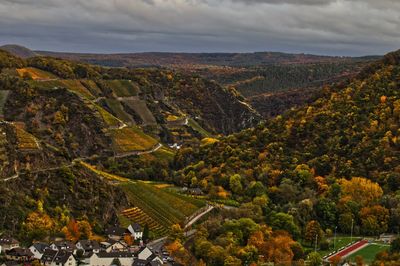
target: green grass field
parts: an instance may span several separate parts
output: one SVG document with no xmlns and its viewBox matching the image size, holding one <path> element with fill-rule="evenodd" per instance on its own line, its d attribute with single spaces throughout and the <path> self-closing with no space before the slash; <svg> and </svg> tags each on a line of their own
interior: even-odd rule
<svg viewBox="0 0 400 266">
<path fill-rule="evenodd" d="M 378 253 L 389 249 L 391 245 L 376 243 L 371 243 L 371 244 L 351 255 L 346 259 L 348 259 L 354 262 L 356 256 L 360 256 L 363 257 L 365 263 L 369 264 L 373 262 L 375 258 L 375 257 Z"/>
<path fill-rule="evenodd" d="M 124 182 L 119 185 L 127 194 L 132 205 L 139 208 L 154 220 L 158 222 L 161 226 L 168 230 L 173 224 L 185 222 L 186 218 L 196 212 L 197 210 L 206 205 L 206 201 L 183 195 L 178 193 L 167 184 L 139 181 L 131 181 L 129 182 Z"/>
</svg>

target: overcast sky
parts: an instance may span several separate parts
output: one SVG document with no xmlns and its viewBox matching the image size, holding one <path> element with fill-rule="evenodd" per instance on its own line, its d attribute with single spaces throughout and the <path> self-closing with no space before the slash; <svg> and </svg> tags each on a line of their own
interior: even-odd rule
<svg viewBox="0 0 400 266">
<path fill-rule="evenodd" d="M 0 0 L 0 45 L 12 43 L 20 44 L 36 50 L 107 53 L 116 52 L 168 51 L 177 52 L 236 52 L 269 51 L 298 52 L 335 55 L 354 55 L 381 54 L 400 48 L 400 0 L 394 0 Z"/>
</svg>

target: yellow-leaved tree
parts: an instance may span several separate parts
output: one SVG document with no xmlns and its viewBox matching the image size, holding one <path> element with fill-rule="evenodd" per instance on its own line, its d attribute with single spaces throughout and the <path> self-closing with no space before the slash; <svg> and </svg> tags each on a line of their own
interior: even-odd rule
<svg viewBox="0 0 400 266">
<path fill-rule="evenodd" d="M 343 202 L 352 201 L 360 203 L 363 206 L 369 206 L 377 202 L 383 195 L 383 191 L 379 184 L 371 181 L 365 178 L 359 177 L 354 177 L 350 180 L 342 179 L 339 182 L 341 186 L 342 197 L 341 201 Z"/>
</svg>

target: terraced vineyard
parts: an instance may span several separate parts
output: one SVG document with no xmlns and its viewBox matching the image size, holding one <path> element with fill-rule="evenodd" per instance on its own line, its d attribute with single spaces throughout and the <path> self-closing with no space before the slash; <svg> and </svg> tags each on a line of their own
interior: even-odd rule
<svg viewBox="0 0 400 266">
<path fill-rule="evenodd" d="M 101 107 L 96 104 L 94 104 L 94 105 L 99 113 L 106 124 L 108 126 L 114 128 L 120 127 L 122 124 L 122 122 L 114 116 Z"/>
<path fill-rule="evenodd" d="M 142 210 L 146 214 L 162 226 L 165 230 L 169 230 L 172 225 L 178 223 L 184 223 L 186 219 L 202 207 L 206 205 L 205 201 L 204 201 L 187 196 L 179 194 L 171 189 L 167 186 L 163 186 L 159 184 L 140 181 L 132 181 L 120 184 L 120 185 L 126 192 L 132 204 Z"/>
<path fill-rule="evenodd" d="M 106 84 L 113 90 L 114 94 L 118 97 L 125 97 L 134 96 L 138 95 L 139 89 L 139 87 L 135 84 L 128 80 L 111 80 L 109 81 L 105 81 Z"/>
<path fill-rule="evenodd" d="M 128 98 L 130 99 L 123 100 L 124 103 L 137 114 L 138 114 L 144 123 L 144 124 L 148 125 L 152 125 L 156 124 L 156 121 L 152 113 L 149 109 L 145 101 L 138 98 L 136 99 Z"/>
<path fill-rule="evenodd" d="M 157 144 L 157 140 L 156 140 L 149 136 L 143 133 L 140 129 L 133 127 L 124 127 L 126 128 L 116 129 L 110 130 L 113 142 L 114 149 L 117 153 L 121 154 L 122 153 L 126 153 L 134 151 L 143 151 L 148 150 L 152 148 Z"/>
<path fill-rule="evenodd" d="M 36 150 L 40 148 L 39 145 L 34 136 L 27 132 L 19 125 L 15 125 L 16 135 L 17 136 L 18 148 L 21 150 Z"/>
<path fill-rule="evenodd" d="M 97 97 L 99 97 L 102 93 L 101 89 L 100 89 L 94 81 L 90 80 L 81 80 L 82 85 L 89 90 L 91 94 Z"/>
<path fill-rule="evenodd" d="M 107 99 L 103 101 L 105 102 L 105 104 L 110 111 L 117 117 L 126 123 L 131 124 L 135 124 L 135 123 L 131 116 L 127 113 L 125 111 L 119 100 L 113 99 Z"/>
<path fill-rule="evenodd" d="M 29 81 L 28 83 L 34 87 L 39 88 L 45 89 L 62 88 L 62 87 L 74 92 L 83 98 L 92 100 L 95 98 L 93 94 L 78 80 L 69 80 L 67 79 L 63 80 L 59 79 L 61 80 L 52 80 L 36 81 L 38 80 Z"/>
<path fill-rule="evenodd" d="M 123 211 L 122 214 L 124 216 L 132 222 L 134 222 L 140 224 L 141 226 L 148 225 L 150 230 L 156 234 L 157 235 L 162 235 L 167 234 L 168 230 L 147 214 L 138 207 L 134 207 Z"/>
<path fill-rule="evenodd" d="M 57 78 L 56 76 L 49 72 L 32 67 L 29 67 L 25 68 L 17 69 L 18 75 L 21 77 L 29 77 L 33 79 L 34 80 L 42 80 L 53 79 Z"/>
</svg>

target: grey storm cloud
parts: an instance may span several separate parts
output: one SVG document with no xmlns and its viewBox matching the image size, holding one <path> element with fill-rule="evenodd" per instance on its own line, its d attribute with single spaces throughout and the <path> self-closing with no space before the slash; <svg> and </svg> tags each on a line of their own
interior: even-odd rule
<svg viewBox="0 0 400 266">
<path fill-rule="evenodd" d="M 303 5 L 327 5 L 336 0 L 305 0 L 301 1 L 295 0 L 233 0 L 233 2 L 241 2 L 245 4 L 280 4 L 280 5 L 284 4 Z"/>
<path fill-rule="evenodd" d="M 400 1 L 395 0 L 216 0 L 37 0 L 1 0 L 0 5 L 0 44 L 15 43 L 34 49 L 81 52 L 131 52 L 154 51 L 210 52 L 279 51 L 342 55 L 380 54 L 400 48 Z"/>
</svg>

